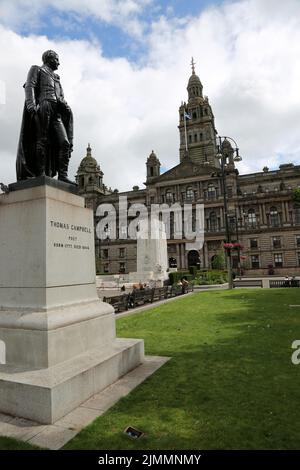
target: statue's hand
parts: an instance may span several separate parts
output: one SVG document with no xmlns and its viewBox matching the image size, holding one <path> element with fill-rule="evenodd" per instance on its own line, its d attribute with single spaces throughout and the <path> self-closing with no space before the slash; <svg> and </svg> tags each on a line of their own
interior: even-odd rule
<svg viewBox="0 0 300 470">
<path fill-rule="evenodd" d="M 30 105 L 32 106 L 27 107 L 28 112 L 32 115 L 35 115 L 36 114 L 38 110 L 38 106 L 34 105 Z"/>
</svg>

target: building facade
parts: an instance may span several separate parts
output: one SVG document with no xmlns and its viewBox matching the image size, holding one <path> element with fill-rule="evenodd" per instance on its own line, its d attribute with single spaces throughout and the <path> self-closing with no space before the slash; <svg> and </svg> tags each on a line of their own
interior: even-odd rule
<svg viewBox="0 0 300 470">
<path fill-rule="evenodd" d="M 140 189 L 136 186 L 130 191 L 120 193 L 107 188 L 103 183 L 103 174 L 96 160 L 92 157 L 90 145 L 87 150 L 87 156 L 82 160 L 76 177 L 80 192 L 86 198 L 86 205 L 94 210 L 96 224 L 100 221 L 95 212 L 99 204 L 108 203 L 118 208 L 120 196 L 126 196 L 129 206 L 135 203 L 144 204 L 148 209 L 153 204 L 162 204 L 170 206 L 180 204 L 182 208 L 188 203 L 195 209 L 197 204 L 204 204 L 205 241 L 201 249 L 187 250 L 188 239 L 177 239 L 171 212 L 170 223 L 170 236 L 168 240 L 169 266 L 184 269 L 195 265 L 199 268 L 210 269 L 215 256 L 223 250 L 224 241 L 228 240 L 228 233 L 231 242 L 241 246 L 232 250 L 231 257 L 233 269 L 237 272 L 241 270 L 246 275 L 255 275 L 282 274 L 300 275 L 300 205 L 297 201 L 297 190 L 300 186 L 300 165 L 283 164 L 276 170 L 270 171 L 265 166 L 261 172 L 240 175 L 235 165 L 232 146 L 228 140 L 223 141 L 222 154 L 227 153 L 225 171 L 222 176 L 220 169 L 220 148 L 212 110 L 207 97 L 203 96 L 203 87 L 192 62 L 192 74 L 187 84 L 188 101 L 182 103 L 179 109 L 179 164 L 164 173 L 160 172 L 161 163 L 153 150 L 146 161 L 146 180 L 144 189 Z M 107 234 L 106 239 L 99 241 L 96 236 L 96 262 L 98 272 L 111 273 L 126 273 L 136 271 L 136 240 L 123 238 L 127 235 L 127 227 L 117 223 L 115 240 Z M 226 234 L 224 204 L 224 180 L 227 205 L 228 229 Z"/>
</svg>

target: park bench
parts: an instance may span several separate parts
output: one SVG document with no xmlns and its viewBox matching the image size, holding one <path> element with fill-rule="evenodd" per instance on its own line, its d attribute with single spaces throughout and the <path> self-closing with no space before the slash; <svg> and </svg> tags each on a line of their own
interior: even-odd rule
<svg viewBox="0 0 300 470">
<path fill-rule="evenodd" d="M 153 288 L 152 291 L 152 298 L 151 302 L 162 300 L 167 298 L 168 296 L 168 288 L 166 285 L 165 287 L 157 288 Z"/>
<path fill-rule="evenodd" d="M 172 289 L 169 292 L 169 297 L 173 297 L 184 294 L 182 286 L 178 285 L 174 285 L 170 288 Z"/>
<path fill-rule="evenodd" d="M 184 293 L 186 293 L 193 292 L 194 290 L 194 285 L 191 283 L 189 283 L 186 287 L 185 285 Z"/>
<path fill-rule="evenodd" d="M 137 290 L 139 289 L 134 290 L 130 295 L 129 293 L 129 307 L 134 308 L 139 305 L 142 305 L 148 302 L 152 302 L 152 289 L 148 288 L 150 289 L 145 289 Z"/>
<path fill-rule="evenodd" d="M 123 311 L 128 309 L 129 305 L 129 295 L 127 294 L 123 294 L 121 295 L 108 297 L 104 297 L 103 300 L 104 302 L 108 303 L 114 307 L 116 313 L 119 312 Z"/>
</svg>

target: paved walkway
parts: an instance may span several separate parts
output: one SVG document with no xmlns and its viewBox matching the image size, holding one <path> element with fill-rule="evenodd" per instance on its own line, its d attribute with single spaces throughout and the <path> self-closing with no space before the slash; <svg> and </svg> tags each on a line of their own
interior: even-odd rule
<svg viewBox="0 0 300 470">
<path fill-rule="evenodd" d="M 127 395 L 150 376 L 170 359 L 169 357 L 151 356 L 145 356 L 145 362 L 121 378 L 116 382 L 92 397 L 68 414 L 53 424 L 49 425 L 45 425 L 30 421 L 26 419 L 14 417 L 0 413 L 0 435 L 10 437 L 27 442 L 30 444 L 54 450 L 60 449 L 82 429 L 103 414 L 123 397 Z M 135 424 L 128 422 L 128 426 Z"/>
</svg>

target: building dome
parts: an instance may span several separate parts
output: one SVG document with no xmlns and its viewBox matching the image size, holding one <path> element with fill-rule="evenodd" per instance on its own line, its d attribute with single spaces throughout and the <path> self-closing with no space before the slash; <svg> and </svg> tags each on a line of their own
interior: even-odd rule
<svg viewBox="0 0 300 470">
<path fill-rule="evenodd" d="M 84 157 L 81 161 L 79 168 L 79 171 L 91 171 L 100 170 L 98 163 L 95 158 L 92 157 L 90 144 L 88 144 L 86 157 Z"/>
<path fill-rule="evenodd" d="M 80 194 L 85 193 L 85 194 L 92 193 L 103 193 L 104 195 L 106 189 L 103 183 L 103 174 L 98 163 L 96 159 L 92 157 L 90 144 L 88 144 L 86 157 L 83 158 L 79 166 L 76 176 L 76 181 L 78 185 Z"/>
<path fill-rule="evenodd" d="M 192 74 L 189 79 L 187 88 L 189 100 L 193 100 L 196 98 L 203 98 L 202 92 L 203 88 L 202 84 L 198 75 L 196 75 L 195 70 L 195 64 L 193 58 L 191 63 L 192 67 Z"/>
<path fill-rule="evenodd" d="M 194 73 L 196 72 L 193 72 L 189 79 L 188 83 L 188 87 L 193 86 L 199 86 L 203 87 L 202 86 L 199 76 Z"/>
<path fill-rule="evenodd" d="M 158 163 L 160 164 L 159 160 L 157 156 L 153 150 L 152 151 L 147 160 L 148 163 Z"/>
</svg>

